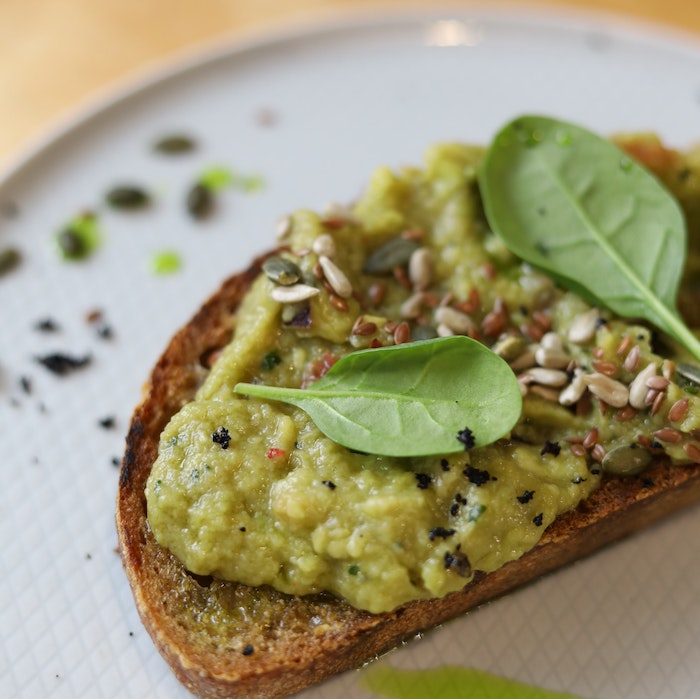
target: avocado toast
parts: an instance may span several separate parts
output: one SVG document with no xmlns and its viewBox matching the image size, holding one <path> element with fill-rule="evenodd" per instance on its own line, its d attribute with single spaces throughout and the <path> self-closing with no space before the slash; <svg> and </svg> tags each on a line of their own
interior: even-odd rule
<svg viewBox="0 0 700 699">
<path fill-rule="evenodd" d="M 521 449 L 526 444 L 540 454 L 544 463 L 567 459 L 588 469 L 584 479 L 601 481 L 575 508 L 557 516 L 549 526 L 533 521 L 541 536 L 533 548 L 486 574 L 475 564 L 463 589 L 437 597 L 406 602 L 374 614 L 323 591 L 300 595 L 282 593 L 265 584 L 249 586 L 205 572 L 192 573 L 171 553 L 157 542 L 147 520 L 146 491 L 163 432 L 174 415 L 194 399 L 218 365 L 213 361 L 235 332 L 243 299 L 258 278 L 273 289 L 277 283 L 263 267 L 266 260 L 282 258 L 300 261 L 315 252 L 291 245 L 285 230 L 281 247 L 226 282 L 191 321 L 172 340 L 152 374 L 130 428 L 120 482 L 117 516 L 122 556 L 141 617 L 159 649 L 182 682 L 200 696 L 282 697 L 372 658 L 409 637 L 578 558 L 670 512 L 697 500 L 700 495 L 699 465 L 695 463 L 692 439 L 678 438 L 684 448 L 683 466 L 673 465 L 653 435 L 671 427 L 667 416 L 673 406 L 685 400 L 676 381 L 666 378 L 665 394 L 653 416 L 637 408 L 630 418 L 612 421 L 629 403 L 612 408 L 589 388 L 587 406 L 558 400 L 575 379 L 575 370 L 585 367 L 587 375 L 605 374 L 617 355 L 617 374 L 627 371 L 621 384 L 629 388 L 643 367 L 625 363 L 636 345 L 630 340 L 620 352 L 625 335 L 611 315 L 595 313 L 597 335 L 579 344 L 594 352 L 590 361 L 568 366 L 573 358 L 568 344 L 567 384 L 554 386 L 532 370 L 552 368 L 532 360 L 521 367 L 516 362 L 526 352 L 523 343 L 509 361 L 520 377 L 533 420 L 516 429 L 503 448 Z M 476 265 L 484 277 L 451 294 L 442 291 L 436 304 L 410 275 L 410 263 L 393 265 L 390 272 L 400 302 L 381 328 L 375 319 L 388 309 L 371 296 L 377 270 L 363 291 L 356 314 L 332 299 L 339 296 L 333 266 L 317 274 L 319 291 L 350 328 L 349 334 L 369 345 L 383 329 L 380 343 L 413 339 L 434 321 L 451 319 L 451 333 L 460 333 L 445 308 L 467 315 L 475 324 L 464 328 L 495 347 L 514 338 L 541 349 L 543 338 L 554 332 L 569 341 L 570 326 L 590 310 L 578 305 L 566 324 L 545 327 L 552 318 L 551 290 L 543 280 L 531 307 L 514 310 L 501 292 L 489 297 L 488 288 L 498 288 L 492 273 L 507 254 L 492 245 L 485 264 Z M 478 203 L 466 161 L 481 158 L 480 151 L 453 146 L 440 149 L 428 165 L 429 178 L 416 171 L 392 178 L 383 170 L 373 182 L 387 197 L 400 191 L 403 204 L 393 204 L 408 219 L 389 223 L 372 196 L 352 212 L 313 218 L 315 232 L 338 240 L 363 228 L 381 231 L 371 245 L 376 251 L 389 240 L 416 238 L 415 231 L 431 234 L 457 209 L 479 225 L 473 226 L 483 237 L 485 228 L 477 207 L 464 208 L 465 198 Z M 632 477 L 600 472 L 606 453 L 629 442 L 630 424 L 640 429 L 649 416 L 656 418 L 633 443 L 651 464 Z M 554 414 L 574 417 L 565 426 L 570 439 L 541 439 L 538 423 Z M 423 195 L 432 196 L 432 224 L 406 194 L 407 182 Z M 612 430 L 607 446 L 586 416 L 593 414 Z M 428 481 L 416 477 L 416 490 L 430 490 L 440 474 L 427 473 Z M 420 291 L 423 308 L 417 316 L 405 303 Z M 446 526 L 433 527 L 440 546 L 453 537 Z M 286 320 L 289 332 L 298 332 L 298 313 Z M 685 167 L 683 161 L 669 157 L 669 172 Z M 459 500 L 460 507 L 448 514 L 456 518 L 468 510 Z M 308 225 L 308 219 L 296 217 L 290 227 Z M 274 313 L 283 314 L 286 303 L 278 301 Z M 215 449 L 222 448 L 221 437 L 211 440 Z M 272 350 L 261 343 L 261 359 Z M 513 493 L 528 502 L 527 491 Z M 311 306 L 311 327 L 318 316 Z M 443 247 L 440 260 L 450 255 Z M 471 289 L 479 289 L 477 303 Z M 472 495 L 460 496 L 471 504 Z M 465 465 L 472 458 L 460 455 Z"/>
</svg>

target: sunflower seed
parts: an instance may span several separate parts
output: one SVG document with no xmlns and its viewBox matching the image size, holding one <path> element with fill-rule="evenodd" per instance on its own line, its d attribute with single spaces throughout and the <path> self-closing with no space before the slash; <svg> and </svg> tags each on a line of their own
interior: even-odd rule
<svg viewBox="0 0 700 699">
<path fill-rule="evenodd" d="M 325 233 L 318 236 L 313 242 L 312 247 L 313 252 L 320 256 L 324 256 L 328 258 L 333 258 L 336 253 L 336 248 L 334 238 L 329 234 Z"/>
<path fill-rule="evenodd" d="M 400 315 L 404 318 L 411 319 L 415 319 L 421 314 L 423 303 L 423 292 L 417 292 L 408 297 L 400 306 Z"/>
<path fill-rule="evenodd" d="M 629 386 L 629 401 L 632 406 L 640 411 L 647 407 L 646 398 L 648 391 L 647 380 L 656 375 L 657 369 L 657 365 L 652 362 L 639 372 Z"/>
<path fill-rule="evenodd" d="M 573 321 L 570 327 L 568 336 L 570 341 L 576 344 L 585 344 L 591 341 L 595 334 L 599 316 L 599 311 L 595 307 L 576 316 Z"/>
<path fill-rule="evenodd" d="M 311 298 L 319 293 L 319 289 L 305 284 L 295 284 L 287 286 L 274 286 L 270 293 L 273 300 L 277 302 L 285 304 L 292 303 L 296 303 Z"/>
<path fill-rule="evenodd" d="M 456 334 L 467 334 L 475 329 L 475 324 L 469 315 L 468 315 L 448 306 L 441 306 L 436 308 L 434 313 L 435 319 L 439 326 L 443 325 L 447 327 Z"/>
<path fill-rule="evenodd" d="M 561 405 L 568 406 L 575 404 L 583 395 L 587 388 L 584 376 L 584 371 L 578 368 L 574 370 L 574 377 L 568 386 L 567 386 L 559 393 L 559 402 Z"/>
<path fill-rule="evenodd" d="M 327 280 L 337 295 L 344 299 L 352 297 L 353 289 L 351 284 L 344 272 L 327 256 L 321 255 L 319 258 L 319 263 Z"/>
<path fill-rule="evenodd" d="M 408 274 L 413 288 L 422 291 L 426 290 L 432 283 L 434 271 L 434 260 L 432 251 L 426 247 L 420 247 L 413 252 L 409 260 Z"/>
<path fill-rule="evenodd" d="M 629 399 L 629 389 L 624 384 L 601 373 L 595 372 L 596 373 L 584 375 L 584 380 L 591 393 L 610 406 L 618 408 L 625 406 Z"/>
<path fill-rule="evenodd" d="M 525 375 L 531 377 L 531 382 L 533 383 L 551 387 L 560 387 L 565 385 L 568 381 L 568 375 L 563 371 L 556 369 L 551 369 L 539 367 L 533 367 L 527 371 Z"/>
</svg>

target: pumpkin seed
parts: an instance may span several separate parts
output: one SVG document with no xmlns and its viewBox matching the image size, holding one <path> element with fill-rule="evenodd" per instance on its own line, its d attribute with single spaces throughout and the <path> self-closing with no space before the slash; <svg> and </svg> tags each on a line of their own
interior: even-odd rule
<svg viewBox="0 0 700 699">
<path fill-rule="evenodd" d="M 678 374 L 688 381 L 696 385 L 700 386 L 700 367 L 692 364 L 681 363 L 677 365 L 676 370 Z"/>
<path fill-rule="evenodd" d="M 297 283 L 302 275 L 301 271 L 295 263 L 285 258 L 277 256 L 273 256 L 265 260 L 262 266 L 263 271 L 269 279 L 278 284 L 288 286 Z"/>
<path fill-rule="evenodd" d="M 436 338 L 438 335 L 436 328 L 431 325 L 426 324 L 424 325 L 416 325 L 411 332 L 411 336 L 414 341 L 422 340 L 426 340 Z"/>
<path fill-rule="evenodd" d="M 613 475 L 630 476 L 636 475 L 644 471 L 651 463 L 653 459 L 652 455 L 645 449 L 635 444 L 617 447 L 613 449 L 606 454 L 602 460 L 601 466 L 605 472 Z"/>
<path fill-rule="evenodd" d="M 391 239 L 368 256 L 365 261 L 363 271 L 366 274 L 370 274 L 379 275 L 392 273 L 395 268 L 400 267 L 404 267 L 408 264 L 413 253 L 420 247 L 420 243 L 415 240 L 398 236 Z"/>
</svg>

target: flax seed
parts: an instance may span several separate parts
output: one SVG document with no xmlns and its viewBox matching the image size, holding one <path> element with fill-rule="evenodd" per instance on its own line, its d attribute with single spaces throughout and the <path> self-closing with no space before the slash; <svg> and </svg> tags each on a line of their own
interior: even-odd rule
<svg viewBox="0 0 700 699">
<path fill-rule="evenodd" d="M 670 382 L 668 379 L 662 376 L 653 376 L 648 379 L 645 383 L 647 387 L 654 390 L 663 391 L 669 386 Z"/>
<path fill-rule="evenodd" d="M 592 353 L 594 358 L 599 360 L 603 358 L 604 354 L 604 349 L 601 347 L 595 347 Z"/>
<path fill-rule="evenodd" d="M 688 443 L 684 445 L 683 449 L 685 453 L 692 461 L 696 463 L 700 463 L 700 447 L 697 445 L 692 443 Z"/>
<path fill-rule="evenodd" d="M 669 410 L 668 417 L 669 421 L 674 422 L 679 422 L 685 419 L 689 410 L 689 398 L 684 398 L 676 401 Z"/>
<path fill-rule="evenodd" d="M 468 295 L 468 298 L 455 304 L 455 308 L 467 314 L 475 313 L 481 307 L 481 301 L 479 292 L 477 288 L 472 287 Z"/>
<path fill-rule="evenodd" d="M 591 451 L 591 457 L 597 462 L 601 464 L 607 453 L 604 447 L 600 444 L 595 444 Z"/>
<path fill-rule="evenodd" d="M 570 450 L 573 455 L 577 457 L 584 457 L 587 453 L 585 448 L 580 444 L 571 444 Z"/>
<path fill-rule="evenodd" d="M 395 279 L 400 285 L 406 289 L 410 290 L 412 287 L 410 280 L 406 271 L 403 267 L 398 266 L 393 268 L 392 272 Z"/>
<path fill-rule="evenodd" d="M 627 421 L 633 419 L 637 414 L 637 410 L 630 405 L 626 405 L 618 410 L 614 417 L 615 420 L 620 421 Z"/>
<path fill-rule="evenodd" d="M 624 335 L 621 340 L 616 350 L 616 354 L 621 357 L 625 355 L 630 347 L 631 343 L 631 337 L 628 335 Z"/>
<path fill-rule="evenodd" d="M 366 321 L 363 316 L 359 316 L 353 326 L 352 330 L 352 334 L 359 336 L 366 336 L 373 335 L 377 330 L 377 324 L 371 321 Z"/>
<path fill-rule="evenodd" d="M 410 342 L 411 336 L 409 324 L 405 322 L 400 322 L 397 326 L 393 334 L 395 344 L 402 344 Z"/>
<path fill-rule="evenodd" d="M 337 310 L 341 312 L 348 312 L 349 308 L 347 301 L 343 298 L 335 294 L 330 294 L 329 299 L 332 306 Z"/>
<path fill-rule="evenodd" d="M 486 315 L 482 321 L 481 326 L 482 331 L 486 337 L 493 338 L 497 337 L 504 331 L 506 324 L 506 317 L 501 312 L 493 311 Z"/>
<path fill-rule="evenodd" d="M 546 332 L 550 330 L 552 325 L 552 321 L 550 317 L 541 311 L 538 310 L 534 312 L 532 316 L 533 320 L 542 330 Z"/>
<path fill-rule="evenodd" d="M 659 392 L 652 405 L 650 413 L 652 416 L 656 415 L 659 411 L 665 399 L 665 393 Z"/>
<path fill-rule="evenodd" d="M 492 263 L 485 263 L 481 269 L 484 276 L 487 280 L 491 281 L 495 279 L 496 275 L 496 269 Z"/>
<path fill-rule="evenodd" d="M 676 429 L 670 428 L 663 428 L 652 433 L 656 439 L 662 442 L 669 443 L 677 443 L 681 441 L 683 437 L 682 433 Z"/>
<path fill-rule="evenodd" d="M 407 240 L 421 241 L 425 236 L 424 231 L 419 229 L 410 229 L 412 230 L 407 230 L 401 233 L 401 237 Z"/>
<path fill-rule="evenodd" d="M 598 372 L 605 375 L 611 377 L 616 377 L 619 371 L 619 367 L 615 362 L 609 361 L 601 360 L 592 363 L 593 368 Z"/>
<path fill-rule="evenodd" d="M 582 445 L 587 449 L 591 449 L 598 442 L 599 434 L 599 428 L 592 428 L 586 435 L 583 440 Z"/>
<path fill-rule="evenodd" d="M 384 301 L 386 294 L 386 286 L 382 283 L 373 283 L 368 290 L 368 297 L 370 301 L 375 307 L 380 305 Z"/>
<path fill-rule="evenodd" d="M 624 361 L 623 366 L 624 370 L 630 372 L 634 372 L 637 370 L 640 358 L 640 350 L 638 345 L 634 345 L 629 351 Z"/>
<path fill-rule="evenodd" d="M 522 334 L 530 338 L 536 342 L 539 342 L 545 334 L 541 327 L 534 323 L 525 323 L 520 326 L 520 330 Z"/>
</svg>

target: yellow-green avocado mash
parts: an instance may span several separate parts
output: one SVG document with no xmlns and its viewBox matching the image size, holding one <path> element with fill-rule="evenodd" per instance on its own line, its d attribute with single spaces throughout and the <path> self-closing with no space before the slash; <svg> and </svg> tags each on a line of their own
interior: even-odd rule
<svg viewBox="0 0 700 699">
<path fill-rule="evenodd" d="M 441 596 L 464 587 L 476 570 L 490 572 L 531 549 L 557 515 L 574 508 L 598 486 L 604 470 L 636 473 L 662 448 L 680 463 L 700 454 L 693 440 L 700 425 L 700 412 L 692 383 L 670 380 L 654 394 L 632 388 L 643 368 L 660 379 L 672 376 L 676 365 L 651 353 L 649 328 L 628 324 L 588 305 L 514 257 L 488 229 L 481 211 L 475 176 L 483 150 L 461 145 L 440 145 L 429 151 L 424 169 L 378 170 L 357 205 L 320 214 L 298 211 L 282 226 L 282 251 L 255 282 L 239 310 L 234 338 L 216 361 L 195 399 L 176 414 L 165 430 L 146 490 L 149 523 L 158 542 L 172 551 L 190 571 L 300 595 L 326 590 L 344 598 L 353 606 L 379 613 L 411 600 Z M 524 392 L 524 414 L 511 435 L 490 446 L 449 455 L 414 458 L 393 458 L 349 451 L 323 436 L 304 412 L 286 404 L 238 396 L 233 390 L 238 381 L 305 387 L 322 375 L 337 358 L 353 350 L 448 334 L 467 334 L 486 343 L 510 363 Z"/>
</svg>

